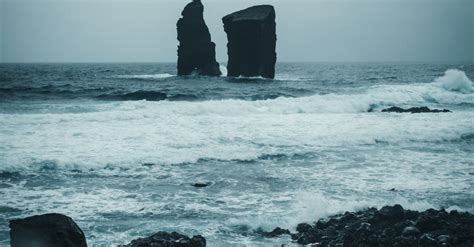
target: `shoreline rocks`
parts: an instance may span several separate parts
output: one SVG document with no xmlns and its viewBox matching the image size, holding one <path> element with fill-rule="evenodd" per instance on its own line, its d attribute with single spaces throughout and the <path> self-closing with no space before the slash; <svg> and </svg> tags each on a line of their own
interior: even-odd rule
<svg viewBox="0 0 474 247">
<path fill-rule="evenodd" d="M 431 109 L 425 106 L 423 107 L 414 107 L 406 109 L 405 109 L 398 107 L 392 107 L 385 109 L 382 110 L 382 112 L 386 112 L 405 113 L 450 113 L 451 111 L 447 109 L 441 109 L 443 110 L 435 109 Z"/>
<path fill-rule="evenodd" d="M 403 209 L 399 204 L 392 206 L 385 206 L 379 210 L 372 208 L 357 212 L 347 212 L 343 214 L 332 216 L 312 224 L 302 223 L 297 226 L 297 233 L 291 234 L 291 238 L 299 244 L 317 244 L 317 246 L 433 246 L 461 246 L 472 247 L 474 243 L 474 215 L 467 213 L 460 213 L 456 211 L 447 212 L 443 209 L 439 210 L 431 209 L 421 212 Z M 281 229 L 277 228 L 277 232 L 283 232 Z"/>
<path fill-rule="evenodd" d="M 193 236 L 192 238 L 175 232 L 170 233 L 168 232 L 158 232 L 147 238 L 141 238 L 134 240 L 129 244 L 123 247 L 148 247 L 152 246 L 167 247 L 206 247 L 206 242 L 205 238 L 200 235 Z"/>
<path fill-rule="evenodd" d="M 187 4 L 182 12 L 182 18 L 179 19 L 177 23 L 177 38 L 180 43 L 178 47 L 178 60 L 177 65 L 178 75 L 189 75 L 196 72 L 198 75 L 213 76 L 220 76 L 221 72 L 219 68 L 219 65 L 216 60 L 215 44 L 211 40 L 211 35 L 203 17 L 204 7 L 201 2 L 201 0 L 193 0 L 191 3 Z"/>
<path fill-rule="evenodd" d="M 276 25 L 275 20 L 276 16 L 274 7 L 270 5 L 258 5 L 239 11 L 233 13 L 223 17 L 224 29 L 227 34 L 228 42 L 227 46 L 228 50 L 228 62 L 227 66 L 228 76 L 236 77 L 240 76 L 251 77 L 261 76 L 265 78 L 273 79 L 275 75 L 276 51 Z"/>
<path fill-rule="evenodd" d="M 10 241 L 12 247 L 87 247 L 86 237 L 80 227 L 69 217 L 61 214 L 51 213 L 52 214 L 37 215 L 21 219 L 11 220 L 9 225 L 10 229 Z M 185 235 L 174 232 L 166 232 L 160 231 L 148 237 L 133 240 L 128 244 L 119 246 L 128 247 L 148 247 L 152 246 L 169 247 L 206 247 L 206 239 L 200 235 L 196 235 L 191 238 Z"/>
<path fill-rule="evenodd" d="M 9 228 L 10 226 L 10 239 L 12 247 L 28 247 L 32 246 L 39 247 L 86 247 L 87 245 L 84 233 L 80 228 L 70 217 L 60 214 L 44 214 L 10 221 Z"/>
<path fill-rule="evenodd" d="M 310 223 L 300 223 L 296 228 L 296 233 L 292 233 L 288 230 L 277 227 L 272 232 L 255 232 L 264 237 L 271 238 L 289 235 L 294 242 L 304 245 L 313 244 L 317 246 L 423 246 L 451 246 L 472 247 L 474 243 L 474 215 L 466 212 L 450 211 L 430 209 L 422 212 L 403 209 L 399 204 L 392 206 L 385 206 L 380 209 L 370 208 L 356 212 L 347 212 Z M 59 214 L 46 214 L 10 221 L 11 247 L 28 247 L 33 245 L 37 247 L 54 247 L 59 246 L 76 247 L 83 247 L 87 246 L 84 234 L 77 224 L 69 217 Z M 190 237 L 174 232 L 166 232 L 160 231 L 148 237 L 135 239 L 126 245 L 120 245 L 126 247 L 146 247 L 150 246 L 173 247 L 205 247 L 207 243 L 205 238 L 200 235 Z"/>
</svg>

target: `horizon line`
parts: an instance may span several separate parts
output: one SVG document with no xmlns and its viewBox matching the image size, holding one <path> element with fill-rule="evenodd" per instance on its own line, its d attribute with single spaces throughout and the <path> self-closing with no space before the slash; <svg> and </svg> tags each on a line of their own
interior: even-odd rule
<svg viewBox="0 0 474 247">
<path fill-rule="evenodd" d="M 141 62 L 133 61 L 56 61 L 52 62 L 50 61 L 33 61 L 9 62 L 11 61 L 3 62 L 3 60 L 0 64 L 161 64 L 176 64 L 176 61 L 139 61 Z M 281 63 L 474 63 L 474 60 L 470 61 L 462 60 L 444 60 L 446 61 L 438 60 L 434 60 L 430 61 L 426 60 L 418 60 L 420 61 L 412 60 L 407 60 L 395 61 L 397 60 L 389 61 L 292 61 L 277 61 L 276 64 Z M 228 63 L 226 62 L 218 62 L 220 65 Z"/>
</svg>

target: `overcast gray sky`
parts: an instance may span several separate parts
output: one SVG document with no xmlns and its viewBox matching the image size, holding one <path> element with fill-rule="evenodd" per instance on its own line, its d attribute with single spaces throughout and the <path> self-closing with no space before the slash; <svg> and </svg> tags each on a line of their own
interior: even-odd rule
<svg viewBox="0 0 474 247">
<path fill-rule="evenodd" d="M 273 4 L 277 10 L 278 61 L 474 61 L 474 0 L 252 0 L 202 0 L 205 7 L 205 19 L 217 48 L 217 57 L 220 62 L 227 61 L 226 40 L 221 19 L 226 14 L 257 4 Z M 0 0 L 0 60 L 6 62 L 176 62 L 177 41 L 176 36 L 176 23 L 182 9 L 189 0 Z"/>
</svg>

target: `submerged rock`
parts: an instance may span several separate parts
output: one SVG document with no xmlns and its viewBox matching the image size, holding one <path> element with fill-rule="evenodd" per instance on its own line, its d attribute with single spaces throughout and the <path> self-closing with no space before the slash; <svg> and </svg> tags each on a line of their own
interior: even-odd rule
<svg viewBox="0 0 474 247">
<path fill-rule="evenodd" d="M 405 210 L 399 205 L 393 206 L 386 206 L 379 210 L 372 208 L 363 211 L 352 213 L 346 212 L 345 214 L 333 216 L 318 222 L 312 225 L 305 223 L 299 224 L 297 228 L 297 233 L 291 235 L 293 240 L 301 244 L 308 244 L 319 243 L 319 246 L 461 246 L 472 247 L 474 244 L 474 215 L 467 213 L 459 213 L 455 211 L 449 213 L 443 210 L 437 210 L 431 209 L 421 212 Z"/>
<path fill-rule="evenodd" d="M 271 238 L 275 237 L 278 237 L 282 235 L 289 235 L 291 234 L 289 230 L 280 228 L 281 227 L 278 227 L 276 228 L 270 232 L 264 232 L 263 236 Z"/>
<path fill-rule="evenodd" d="M 228 15 L 223 18 L 224 28 L 228 38 L 228 62 L 227 66 L 228 76 L 244 76 L 249 77 L 260 76 L 273 79 L 275 74 L 276 52 L 276 26 L 275 19 L 276 17 L 274 8 L 270 5 L 258 5 Z"/>
<path fill-rule="evenodd" d="M 152 246 L 161 247 L 206 247 L 206 242 L 205 238 L 199 235 L 189 238 L 188 236 L 184 235 L 174 232 L 171 233 L 167 232 L 158 232 L 151 236 L 146 238 L 141 238 L 134 240 L 129 244 L 124 247 L 148 247 Z"/>
<path fill-rule="evenodd" d="M 193 186 L 197 188 L 203 188 L 208 186 L 212 183 L 208 183 L 196 182 L 198 183 L 194 183 Z"/>
<path fill-rule="evenodd" d="M 178 39 L 180 43 L 178 47 L 178 63 L 177 67 L 178 71 L 178 75 L 189 75 L 195 72 L 200 75 L 213 76 L 220 76 L 221 74 L 218 64 L 215 57 L 215 44 L 211 40 L 211 36 L 203 17 L 204 8 L 200 0 L 193 0 L 191 3 L 187 4 L 182 13 L 182 17 L 178 20 L 177 25 Z"/>
<path fill-rule="evenodd" d="M 19 219 L 10 221 L 10 229 L 11 247 L 17 247 L 83 247 L 87 246 L 86 240 L 83 232 L 75 222 L 71 218 L 61 214 L 46 214 L 42 215 L 34 216 L 23 219 Z"/>
<path fill-rule="evenodd" d="M 445 109 L 441 110 L 437 109 L 429 109 L 429 108 L 425 106 L 426 107 L 414 107 L 406 109 L 405 109 L 398 107 L 392 107 L 385 109 L 382 110 L 382 112 L 387 112 L 406 113 L 443 113 L 452 112 L 449 110 Z"/>
</svg>

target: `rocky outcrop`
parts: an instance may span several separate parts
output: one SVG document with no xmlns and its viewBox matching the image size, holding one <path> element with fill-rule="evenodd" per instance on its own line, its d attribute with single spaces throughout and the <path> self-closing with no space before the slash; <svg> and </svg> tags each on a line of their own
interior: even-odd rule
<svg viewBox="0 0 474 247">
<path fill-rule="evenodd" d="M 19 219 L 10 221 L 10 229 L 11 247 L 29 247 L 33 246 L 38 247 L 86 247 L 87 245 L 83 231 L 79 227 L 71 218 L 60 214 L 47 214 L 43 215 L 34 216 L 23 219 Z"/>
<path fill-rule="evenodd" d="M 287 235 L 291 235 L 291 232 L 289 230 L 280 228 L 281 227 L 278 227 L 276 228 L 270 232 L 262 232 L 262 235 L 265 237 L 270 238 L 279 237 L 279 236 L 287 234 Z"/>
<path fill-rule="evenodd" d="M 77 224 L 69 217 L 61 214 L 46 214 L 20 219 L 10 221 L 10 241 L 12 247 L 87 247 L 86 239 L 84 234 Z M 159 232 L 147 238 L 141 238 L 134 240 L 124 247 L 148 247 L 152 246 L 163 247 L 206 247 L 206 242 L 205 238 L 199 235 L 190 237 L 174 232 Z"/>
<path fill-rule="evenodd" d="M 210 76 L 220 76 L 221 74 L 218 64 L 215 57 L 215 43 L 212 42 L 210 33 L 205 23 L 203 16 L 204 8 L 200 0 L 193 0 L 193 2 L 187 4 L 182 13 L 182 17 L 178 20 L 177 25 L 178 39 L 180 43 L 178 47 L 178 66 L 177 64 L 178 75 L 189 75 L 193 73 Z"/>
<path fill-rule="evenodd" d="M 300 244 L 307 244 L 318 243 L 318 246 L 425 246 L 460 246 L 471 247 L 474 243 L 474 215 L 467 213 L 460 213 L 456 211 L 447 212 L 443 209 L 439 210 L 431 209 L 421 212 L 408 210 L 404 210 L 399 204 L 394 206 L 386 206 L 378 210 L 374 208 L 370 208 L 366 210 L 353 213 L 349 212 L 343 214 L 330 217 L 312 224 L 302 223 L 297 226 L 297 233 L 291 235 L 292 239 L 296 241 Z M 277 232 L 283 232 L 280 228 Z"/>
<path fill-rule="evenodd" d="M 276 34 L 275 11 L 272 5 L 259 5 L 242 10 L 223 17 L 224 28 L 228 38 L 228 62 L 227 66 L 228 76 L 244 76 L 249 77 L 260 76 L 273 79 L 275 74 L 276 52 Z"/>
<path fill-rule="evenodd" d="M 437 109 L 431 109 L 425 106 L 426 107 L 414 107 L 406 109 L 405 109 L 398 107 L 392 107 L 385 109 L 382 110 L 382 112 L 386 112 L 405 113 L 447 113 L 452 111 L 445 109 L 441 110 Z"/>
<path fill-rule="evenodd" d="M 129 244 L 124 247 L 147 247 L 151 246 L 164 247 L 206 247 L 206 240 L 202 236 L 198 235 L 191 238 L 187 236 L 174 232 L 170 233 L 166 232 L 159 232 L 147 238 L 141 238 L 133 241 Z"/>
</svg>

